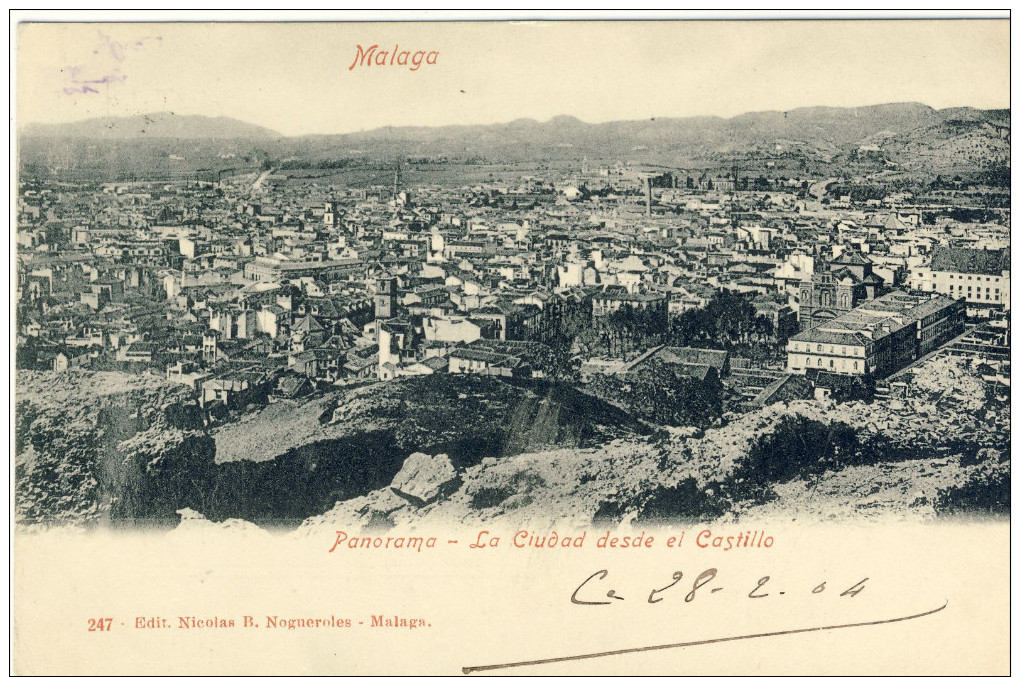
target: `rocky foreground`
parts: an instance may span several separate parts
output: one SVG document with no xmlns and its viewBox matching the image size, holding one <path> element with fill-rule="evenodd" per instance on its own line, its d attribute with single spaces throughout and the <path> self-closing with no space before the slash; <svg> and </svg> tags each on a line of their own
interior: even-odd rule
<svg viewBox="0 0 1020 677">
<path fill-rule="evenodd" d="M 869 403 L 797 401 L 772 405 L 708 429 L 655 427 L 573 389 L 459 376 L 428 377 L 376 384 L 252 409 L 227 423 L 207 421 L 187 390 L 154 377 L 68 371 L 62 374 L 17 374 L 16 516 L 21 523 L 148 524 L 171 527 L 199 513 L 214 521 L 319 529 L 332 525 L 366 528 L 435 524 L 584 525 L 657 522 L 685 523 L 766 518 L 812 520 L 889 518 L 924 519 L 956 513 L 1008 515 L 1010 472 L 1009 392 L 994 393 L 961 358 L 939 357 L 923 363 L 907 376 L 909 393 Z"/>
<path fill-rule="evenodd" d="M 1010 438 L 1009 402 L 996 400 L 963 360 L 942 356 L 922 364 L 912 376 L 908 398 L 872 402 L 828 403 L 807 400 L 776 404 L 703 432 L 693 429 L 664 429 L 651 436 L 619 439 L 585 450 L 548 449 L 519 456 L 483 459 L 479 464 L 458 471 L 446 456 L 416 455 L 408 459 L 390 486 L 339 504 L 326 514 L 308 519 L 302 527 L 313 530 L 328 524 L 369 527 L 400 526 L 425 522 L 483 524 L 495 521 L 538 526 L 550 524 L 581 526 L 601 521 L 612 523 L 643 521 L 692 522 L 762 518 L 815 520 L 889 518 L 921 519 L 956 513 L 1009 514 Z M 826 462 L 800 476 L 758 487 L 742 470 L 754 441 L 769 440 L 781 423 L 806 419 L 830 426 L 842 423 L 856 435 L 857 455 L 838 463 Z"/>
</svg>

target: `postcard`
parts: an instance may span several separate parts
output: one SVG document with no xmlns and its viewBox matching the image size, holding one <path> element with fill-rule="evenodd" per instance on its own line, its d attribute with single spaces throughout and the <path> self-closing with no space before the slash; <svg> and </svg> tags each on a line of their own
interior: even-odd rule
<svg viewBox="0 0 1020 677">
<path fill-rule="evenodd" d="M 448 16 L 393 20 L 281 13 L 257 22 L 195 14 L 192 22 L 134 12 L 125 21 L 98 14 L 15 17 L 13 177 L 13 669 L 16 674 L 997 674 L 1009 671 L 1011 140 L 1009 18 L 887 19 L 685 16 L 620 18 Z"/>
</svg>

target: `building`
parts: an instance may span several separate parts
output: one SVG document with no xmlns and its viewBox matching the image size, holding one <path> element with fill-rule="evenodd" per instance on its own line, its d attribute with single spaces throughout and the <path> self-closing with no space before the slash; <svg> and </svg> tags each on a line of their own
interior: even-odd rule
<svg viewBox="0 0 1020 677">
<path fill-rule="evenodd" d="M 250 384 L 248 380 L 243 378 L 217 378 L 204 381 L 201 386 L 202 392 L 200 403 L 204 406 L 212 402 L 219 401 L 228 406 L 235 405 L 239 397 L 249 390 Z"/>
<path fill-rule="evenodd" d="M 448 371 L 453 374 L 462 373 L 478 373 L 492 376 L 515 377 L 543 377 L 545 373 L 537 366 L 548 349 L 541 344 L 529 341 L 501 341 L 482 339 L 467 346 L 454 349 L 448 356 Z"/>
<path fill-rule="evenodd" d="M 787 347 L 788 371 L 803 374 L 813 370 L 849 375 L 871 375 L 880 378 L 895 372 L 943 344 L 963 331 L 965 311 L 963 301 L 941 295 L 908 291 L 896 291 L 870 301 L 838 317 L 801 332 L 791 338 Z"/>
<path fill-rule="evenodd" d="M 1008 248 L 1003 250 L 980 250 L 955 247 L 934 247 L 928 266 L 918 268 L 912 272 L 909 283 L 912 289 L 943 294 L 955 299 L 963 299 L 972 315 L 993 309 L 1010 310 L 1010 253 Z"/>
<path fill-rule="evenodd" d="M 536 336 L 540 328 L 541 320 L 541 312 L 536 306 L 526 305 L 518 305 L 504 302 L 497 305 L 490 305 L 471 312 L 469 317 L 477 322 L 490 325 L 489 330 L 482 333 L 491 333 L 492 337 L 502 340 L 525 340 Z"/>
<path fill-rule="evenodd" d="M 397 282 L 395 278 L 382 278 L 377 281 L 376 286 L 376 292 L 374 296 L 375 304 L 375 317 L 380 320 L 394 317 L 396 312 L 397 304 Z"/>
<path fill-rule="evenodd" d="M 94 349 L 84 346 L 63 346 L 57 351 L 40 351 L 38 361 L 44 369 L 48 369 L 58 373 L 74 367 L 87 367 L 96 354 Z"/>
<path fill-rule="evenodd" d="M 648 310 L 660 313 L 665 317 L 668 309 L 668 299 L 665 293 L 629 293 L 623 290 L 611 290 L 595 294 L 592 299 L 593 307 L 593 316 L 597 318 L 607 316 L 626 307 L 638 310 Z"/>
<path fill-rule="evenodd" d="M 814 273 L 809 280 L 800 284 L 800 302 L 799 320 L 801 329 L 808 329 L 833 318 L 881 294 L 885 282 L 873 272 L 871 259 L 856 251 L 846 251 Z"/>
<path fill-rule="evenodd" d="M 312 277 L 325 280 L 345 279 L 365 270 L 365 262 L 355 259 L 349 259 L 329 261 L 287 261 L 259 256 L 253 261 L 245 264 L 243 275 L 246 280 L 266 282 L 279 282 L 285 279 L 297 279 L 303 277 Z"/>
</svg>

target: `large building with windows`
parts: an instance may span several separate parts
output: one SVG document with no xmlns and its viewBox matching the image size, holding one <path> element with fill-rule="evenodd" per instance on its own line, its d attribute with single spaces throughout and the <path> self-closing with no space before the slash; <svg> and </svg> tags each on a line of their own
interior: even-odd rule
<svg viewBox="0 0 1020 677">
<path fill-rule="evenodd" d="M 258 257 L 244 265 L 244 279 L 256 281 L 279 282 L 286 279 L 295 280 L 301 277 L 314 277 L 325 280 L 345 279 L 352 275 L 359 274 L 365 270 L 366 264 L 364 260 L 352 259 L 338 260 L 292 261 L 268 257 Z"/>
<path fill-rule="evenodd" d="M 910 286 L 915 290 L 933 292 L 964 300 L 970 311 L 978 313 L 982 310 L 997 309 L 1010 310 L 1010 249 L 996 250 L 981 250 L 956 247 L 936 247 L 933 251 L 928 265 L 914 270 L 910 277 Z"/>
<path fill-rule="evenodd" d="M 867 302 L 840 316 L 794 335 L 787 345 L 788 371 L 803 374 L 813 370 L 849 375 L 871 375 L 880 378 L 897 371 L 961 333 L 964 327 L 965 307 L 963 300 L 940 295 L 913 291 L 895 291 Z"/>
</svg>

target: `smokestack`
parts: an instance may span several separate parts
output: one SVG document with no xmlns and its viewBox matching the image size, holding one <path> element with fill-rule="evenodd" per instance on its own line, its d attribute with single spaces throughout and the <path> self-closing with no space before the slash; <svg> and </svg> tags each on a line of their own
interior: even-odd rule
<svg viewBox="0 0 1020 677">
<path fill-rule="evenodd" d="M 651 216 L 651 178 L 648 176 L 645 177 L 646 199 L 646 215 Z"/>
</svg>

